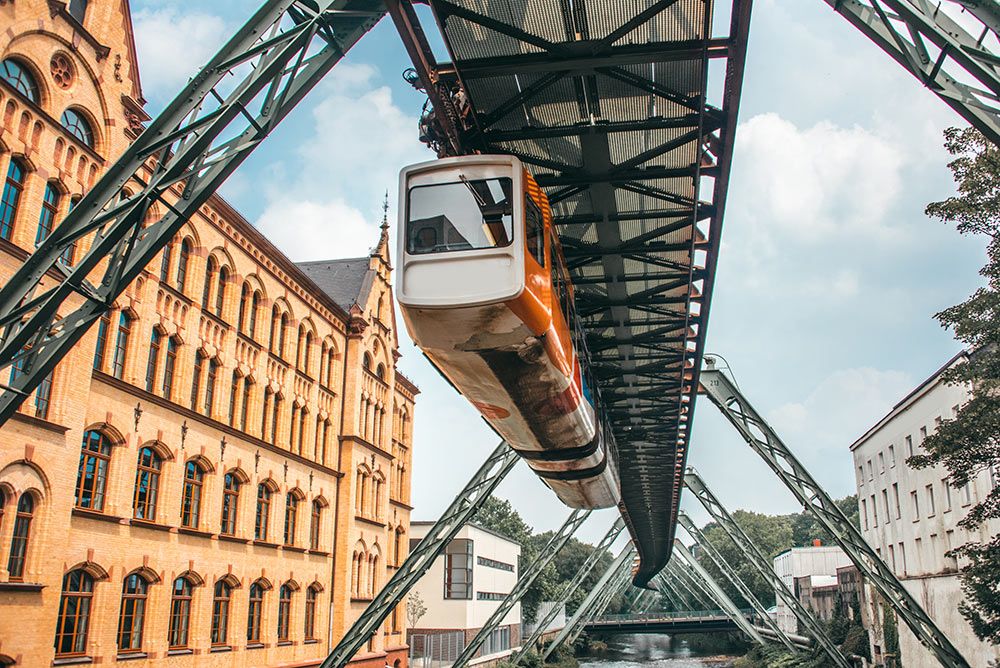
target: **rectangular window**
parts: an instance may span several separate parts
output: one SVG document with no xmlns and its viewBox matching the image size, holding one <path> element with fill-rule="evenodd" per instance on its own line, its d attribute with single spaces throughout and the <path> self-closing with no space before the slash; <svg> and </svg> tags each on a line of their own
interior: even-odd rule
<svg viewBox="0 0 1000 668">
<path fill-rule="evenodd" d="M 868 530 L 869 527 L 867 509 L 867 503 L 865 499 L 861 499 L 861 516 L 863 521 L 864 529 Z"/>
<path fill-rule="evenodd" d="M 899 557 L 901 569 L 903 574 L 907 574 L 907 568 L 905 550 L 904 544 L 900 541 L 897 546 L 897 550 Z"/>
<path fill-rule="evenodd" d="M 106 312 L 100 317 L 97 335 L 97 343 L 95 351 L 94 363 L 93 365 L 95 370 L 102 371 L 105 365 L 105 359 L 107 347 L 108 331 L 110 327 L 110 314 Z"/>
<path fill-rule="evenodd" d="M 922 562 L 922 554 L 923 548 L 922 543 L 922 539 L 918 537 L 915 540 L 915 546 L 914 553 L 916 561 L 916 568 L 918 574 L 923 571 Z"/>
<path fill-rule="evenodd" d="M 885 511 L 885 519 L 887 523 L 888 523 L 892 515 L 890 509 L 888 495 L 887 490 L 883 489 L 881 493 L 883 504 Z"/>
<path fill-rule="evenodd" d="M 952 571 L 957 570 L 958 565 L 957 562 L 957 558 L 953 556 L 949 556 L 948 553 L 955 547 L 954 542 L 954 531 L 950 530 L 946 531 L 945 544 L 945 567 Z"/>
<path fill-rule="evenodd" d="M 114 353 L 112 373 L 117 379 L 122 379 L 125 368 L 132 323 L 132 320 L 126 313 L 121 313 L 120 318 Z"/>
<path fill-rule="evenodd" d="M 912 438 L 913 437 L 909 435 L 905 437 L 905 444 L 907 452 L 907 457 L 912 457 L 914 454 Z"/>
<path fill-rule="evenodd" d="M 927 428 L 928 427 L 924 426 L 919 429 L 920 438 L 920 445 L 922 446 L 923 442 L 926 440 L 927 436 Z"/>
<path fill-rule="evenodd" d="M 412 187 L 407 194 L 407 253 L 419 254 L 501 247 L 511 245 L 513 229 L 512 178 L 481 179 L 471 180 L 463 178 L 461 182 Z"/>
<path fill-rule="evenodd" d="M 972 501 L 971 488 L 971 483 L 967 483 L 961 487 L 962 506 L 966 506 L 971 505 Z"/>
<path fill-rule="evenodd" d="M 446 549 L 444 599 L 460 599 L 471 600 L 472 596 L 473 576 L 473 541 L 466 539 L 453 539 Z"/>
<path fill-rule="evenodd" d="M 477 564 L 488 567 L 509 572 L 515 572 L 515 566 L 511 564 L 480 556 L 477 559 Z"/>
<path fill-rule="evenodd" d="M 889 459 L 889 463 L 890 467 L 895 467 L 896 464 L 894 448 L 894 445 L 889 445 L 888 448 Z"/>
<path fill-rule="evenodd" d="M 873 464 L 871 459 L 870 458 L 867 462 L 868 476 L 870 481 L 874 479 L 874 473 Z"/>
<path fill-rule="evenodd" d="M 35 417 L 43 419 L 47 419 L 48 415 L 54 371 L 50 371 L 43 379 L 36 390 L 35 401 Z"/>
<path fill-rule="evenodd" d="M 863 468 L 862 466 L 858 466 L 858 484 L 859 486 L 863 485 L 864 475 Z"/>
<path fill-rule="evenodd" d="M 960 410 L 960 405 L 954 405 L 951 409 L 951 411 L 952 419 L 956 419 Z"/>
<path fill-rule="evenodd" d="M 894 545 L 888 545 L 889 564 L 893 571 L 896 572 L 896 565 Z"/>
<path fill-rule="evenodd" d="M 899 494 L 898 484 L 894 482 L 892 486 L 893 496 L 893 501 L 896 519 L 901 519 L 901 512 Z"/>
<path fill-rule="evenodd" d="M 873 526 L 876 527 L 878 526 L 878 516 L 875 496 L 871 494 L 870 499 L 871 508 L 873 513 Z"/>
<path fill-rule="evenodd" d="M 944 505 L 943 512 L 948 512 L 952 510 L 952 502 L 951 487 L 947 478 L 942 479 L 942 483 L 944 499 Z"/>
<path fill-rule="evenodd" d="M 928 517 L 933 517 L 936 513 L 935 508 L 935 504 L 933 484 L 929 484 L 925 487 L 928 507 Z"/>
<path fill-rule="evenodd" d="M 885 473 L 885 459 L 883 453 L 879 451 L 878 456 L 878 461 L 880 473 Z"/>
<path fill-rule="evenodd" d="M 914 519 L 913 521 L 918 521 L 920 517 L 919 501 L 917 492 L 912 490 L 910 494 L 911 498 L 911 502 Z"/>
</svg>

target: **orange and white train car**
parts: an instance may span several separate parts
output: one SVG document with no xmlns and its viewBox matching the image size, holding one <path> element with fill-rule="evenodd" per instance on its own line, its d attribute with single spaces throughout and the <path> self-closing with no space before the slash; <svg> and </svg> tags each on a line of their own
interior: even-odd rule
<svg viewBox="0 0 1000 668">
<path fill-rule="evenodd" d="M 605 438 L 582 372 L 571 329 L 572 290 L 546 196 L 518 159 L 507 155 L 477 155 L 437 160 L 403 168 L 400 180 L 400 222 L 397 297 L 409 334 L 435 366 L 481 413 L 567 506 L 578 508 L 602 508 L 616 505 L 620 497 L 614 449 Z"/>
</svg>

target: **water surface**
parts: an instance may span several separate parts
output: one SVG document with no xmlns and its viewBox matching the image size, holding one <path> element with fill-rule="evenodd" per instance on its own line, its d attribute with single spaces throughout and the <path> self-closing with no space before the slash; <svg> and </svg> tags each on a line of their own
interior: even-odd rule
<svg viewBox="0 0 1000 668">
<path fill-rule="evenodd" d="M 668 636 L 636 634 L 611 636 L 603 639 L 608 644 L 609 650 L 600 656 L 579 657 L 580 668 L 729 668 L 736 658 L 731 656 L 708 655 L 691 648 L 685 640 L 674 640 Z"/>
</svg>

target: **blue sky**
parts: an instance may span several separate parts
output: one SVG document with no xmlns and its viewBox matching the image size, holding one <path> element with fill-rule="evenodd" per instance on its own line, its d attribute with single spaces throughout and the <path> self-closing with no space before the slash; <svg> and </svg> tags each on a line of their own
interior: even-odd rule
<svg viewBox="0 0 1000 668">
<path fill-rule="evenodd" d="M 820 0 L 756 0 L 732 178 L 707 349 L 725 355 L 743 389 L 825 487 L 837 497 L 854 492 L 849 445 L 900 398 L 959 349 L 933 319 L 933 313 L 966 297 L 978 284 L 984 246 L 923 215 L 924 206 L 953 192 L 941 131 L 962 120 Z M 375 242 L 384 191 L 393 203 L 399 167 L 432 157 L 417 140 L 416 123 L 424 99 L 400 78 L 409 63 L 390 22 L 386 19 L 362 40 L 223 188 L 223 194 L 295 261 L 362 255 Z M 422 387 L 415 424 L 414 518 L 435 518 L 497 442 L 472 408 L 451 390 L 406 342 L 400 367 Z M 133 0 L 143 86 L 151 113 L 157 112 L 258 5 L 246 0 L 220 0 L 210 3 Z M 707 401 L 701 400 L 695 417 L 690 460 L 726 505 L 774 513 L 797 511 L 796 503 Z M 499 489 L 538 530 L 556 528 L 569 512 L 521 464 Z M 611 511 L 602 511 L 584 526 L 583 537 L 595 540 L 612 521 Z M 688 500 L 683 505 L 699 521 L 706 516 Z"/>
</svg>

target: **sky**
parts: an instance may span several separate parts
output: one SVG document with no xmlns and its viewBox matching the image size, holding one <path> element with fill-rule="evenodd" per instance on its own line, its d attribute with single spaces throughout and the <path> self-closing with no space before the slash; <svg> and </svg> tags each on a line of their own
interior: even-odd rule
<svg viewBox="0 0 1000 668">
<path fill-rule="evenodd" d="M 743 391 L 830 494 L 837 498 L 855 492 L 850 444 L 915 386 L 959 350 L 959 346 L 932 316 L 964 298 L 981 283 L 977 271 L 985 259 L 982 241 L 960 237 L 951 226 L 926 218 L 924 206 L 954 193 L 941 131 L 964 121 L 820 0 L 756 0 L 732 175 L 706 350 L 724 356 Z M 417 140 L 417 122 L 424 98 L 401 79 L 409 62 L 391 23 L 386 19 L 362 39 L 223 187 L 221 193 L 295 262 L 364 255 L 377 240 L 383 195 L 388 191 L 393 216 L 398 170 L 407 164 L 434 158 Z M 499 441 L 472 407 L 442 380 L 401 332 L 401 370 L 421 387 L 414 424 L 413 519 L 436 519 Z M 258 5 L 251 0 L 132 0 L 142 82 L 150 113 L 157 113 Z M 797 502 L 704 397 L 694 416 L 690 461 L 726 506 L 770 513 L 797 512 Z M 498 489 L 538 532 L 557 528 L 570 512 L 520 463 Z M 578 535 L 596 541 L 613 521 L 613 510 L 595 512 Z M 681 504 L 700 525 L 707 517 L 689 496 Z M 431 19 L 422 14 L 425 30 L 435 32 Z"/>
</svg>

